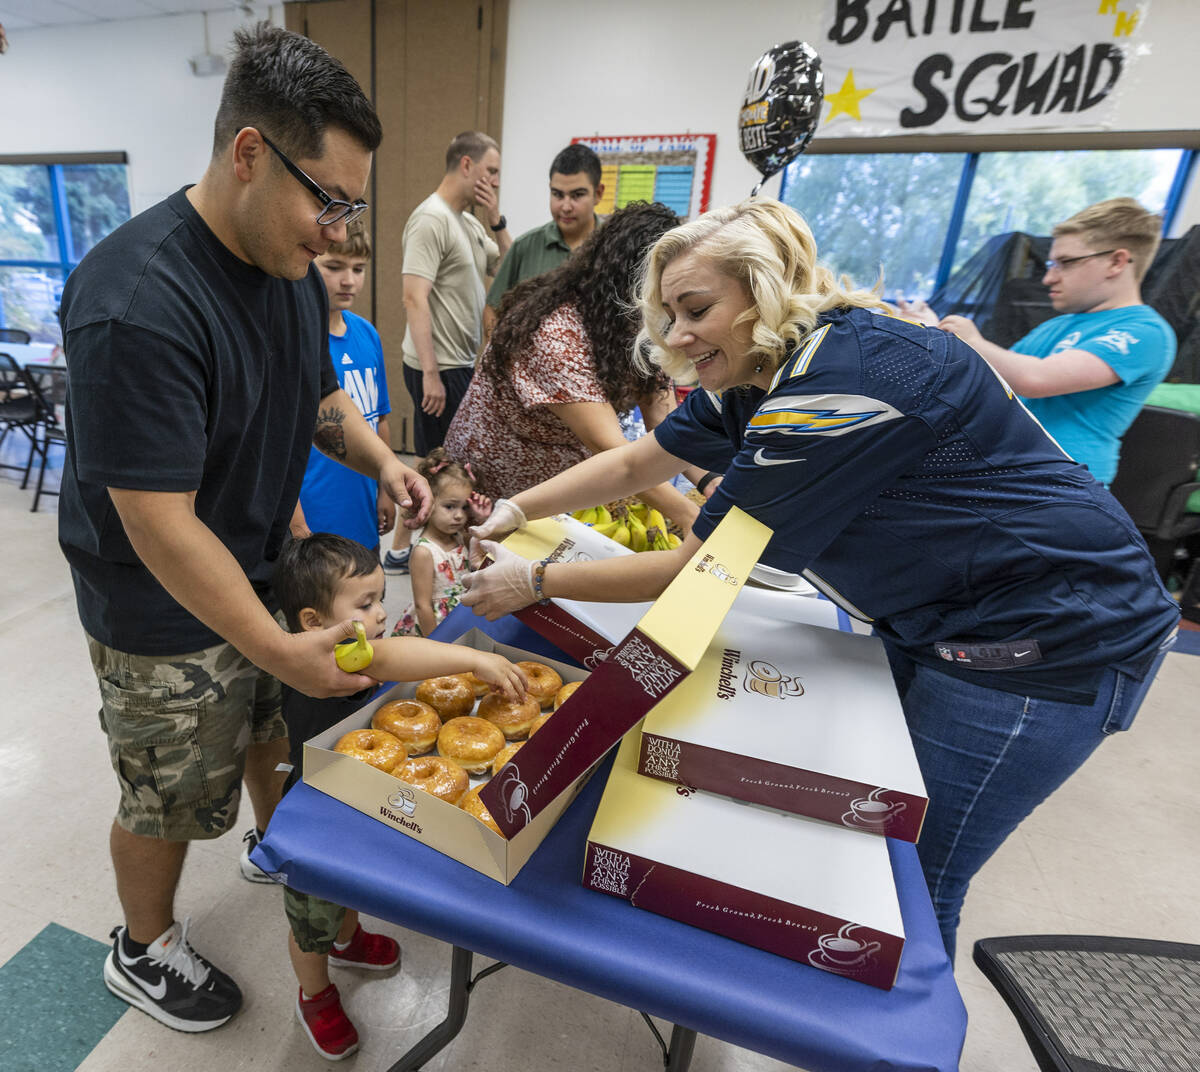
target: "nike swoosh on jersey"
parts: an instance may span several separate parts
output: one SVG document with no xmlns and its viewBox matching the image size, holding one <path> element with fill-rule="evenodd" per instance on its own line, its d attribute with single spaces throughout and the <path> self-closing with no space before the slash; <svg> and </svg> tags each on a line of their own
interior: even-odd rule
<svg viewBox="0 0 1200 1072">
<path fill-rule="evenodd" d="M 779 465 L 805 461 L 805 458 L 768 458 L 765 454 L 763 449 L 759 448 L 754 455 L 754 461 L 756 465 Z"/>
</svg>

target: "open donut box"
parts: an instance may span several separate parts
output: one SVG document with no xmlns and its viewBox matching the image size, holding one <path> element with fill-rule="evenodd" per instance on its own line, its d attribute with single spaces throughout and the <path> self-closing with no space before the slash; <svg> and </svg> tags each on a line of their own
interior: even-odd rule
<svg viewBox="0 0 1200 1072">
<path fill-rule="evenodd" d="M 375 710 L 389 700 L 412 697 L 417 684 L 400 683 L 304 745 L 303 781 L 505 885 L 510 883 L 584 784 L 599 759 L 698 664 L 771 535 L 769 529 L 735 508 L 624 638 L 614 643 L 561 607 L 550 604 L 528 609 L 518 617 L 589 669 L 583 670 L 504 645 L 475 628 L 454 642 L 501 654 L 513 660 L 531 659 L 552 666 L 567 681 L 586 681 L 482 790 L 480 797 L 506 836 L 494 832 L 470 814 L 358 760 L 332 750 L 341 735 L 368 725 Z M 569 560 L 592 531 L 566 517 L 533 522 L 505 541 L 525 557 Z"/>
<path fill-rule="evenodd" d="M 305 743 L 302 778 L 313 787 L 505 884 L 511 881 L 585 782 L 587 771 L 531 824 L 507 840 L 455 805 L 439 799 L 390 774 L 333 750 L 340 737 L 351 730 L 367 727 L 376 710 L 388 701 L 413 697 L 417 683 L 399 683 L 333 727 Z M 480 630 L 474 628 L 453 642 L 481 650 L 498 652 L 513 661 L 533 660 L 552 667 L 567 681 L 586 680 L 588 671 L 498 643 Z M 472 787 L 485 780 L 471 776 Z M 535 737 L 549 728 L 552 718 Z"/>
</svg>

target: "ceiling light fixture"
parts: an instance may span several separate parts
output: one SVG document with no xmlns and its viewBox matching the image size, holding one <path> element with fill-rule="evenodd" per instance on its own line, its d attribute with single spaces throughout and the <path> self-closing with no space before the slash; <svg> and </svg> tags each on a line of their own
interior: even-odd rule
<svg viewBox="0 0 1200 1072">
<path fill-rule="evenodd" d="M 226 62 L 223 57 L 211 52 L 209 42 L 208 13 L 203 11 L 202 16 L 204 32 L 204 51 L 192 57 L 188 61 L 194 75 L 198 77 L 207 77 L 222 74 L 226 71 Z"/>
</svg>

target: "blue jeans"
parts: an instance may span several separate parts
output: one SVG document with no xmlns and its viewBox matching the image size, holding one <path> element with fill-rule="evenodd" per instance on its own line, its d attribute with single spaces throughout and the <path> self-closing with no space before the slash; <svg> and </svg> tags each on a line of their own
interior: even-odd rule
<svg viewBox="0 0 1200 1072">
<path fill-rule="evenodd" d="M 1129 728 L 1175 636 L 1173 629 L 1142 682 L 1114 670 L 1104 672 L 1094 704 L 1081 705 L 1030 697 L 979 686 L 917 663 L 885 642 L 930 803 L 917 848 L 946 949 L 953 961 L 961 906 L 971 879 L 1019 823 L 1064 782 L 1109 734 Z"/>
</svg>

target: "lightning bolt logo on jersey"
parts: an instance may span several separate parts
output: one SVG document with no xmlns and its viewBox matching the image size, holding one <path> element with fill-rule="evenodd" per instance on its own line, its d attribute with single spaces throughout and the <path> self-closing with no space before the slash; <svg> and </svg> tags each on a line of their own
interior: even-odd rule
<svg viewBox="0 0 1200 1072">
<path fill-rule="evenodd" d="M 817 435 L 836 436 L 902 416 L 899 410 L 878 400 L 858 395 L 816 395 L 797 398 L 793 397 L 766 400 L 747 424 L 747 438 L 753 437 L 755 433 L 772 432 L 787 436 L 802 435 Z"/>
</svg>

